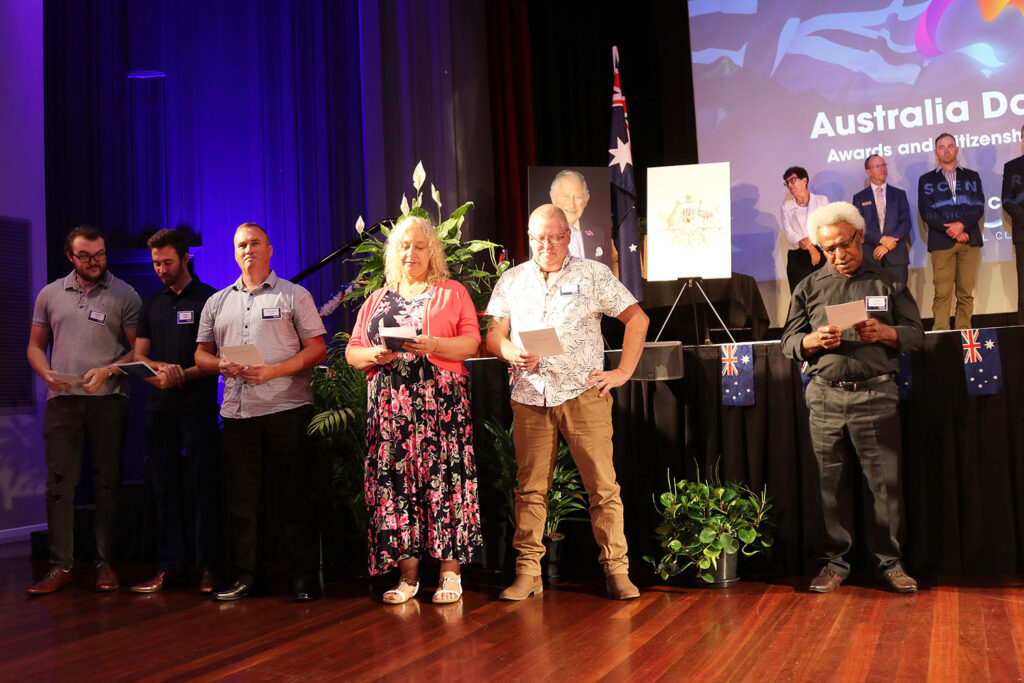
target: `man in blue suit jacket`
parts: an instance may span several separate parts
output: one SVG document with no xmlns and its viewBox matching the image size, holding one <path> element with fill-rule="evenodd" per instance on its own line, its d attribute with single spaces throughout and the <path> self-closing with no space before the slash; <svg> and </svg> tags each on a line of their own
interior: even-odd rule
<svg viewBox="0 0 1024 683">
<path fill-rule="evenodd" d="M 896 281 L 906 284 L 908 280 L 909 246 L 911 238 L 912 221 L 906 192 L 887 184 L 887 165 L 883 157 L 874 154 L 865 160 L 865 169 L 870 182 L 869 186 L 854 195 L 852 203 L 859 211 L 865 220 L 865 226 L 863 250 L 865 261 L 878 265 Z"/>
<path fill-rule="evenodd" d="M 934 147 L 938 168 L 919 177 L 918 201 L 921 217 L 928 227 L 928 248 L 932 262 L 934 294 L 933 305 L 933 330 L 949 330 L 950 302 L 955 289 L 955 329 L 970 329 L 974 300 L 974 291 L 980 262 L 983 239 L 979 222 L 985 215 L 985 197 L 980 177 L 975 171 L 961 167 L 958 162 L 958 145 L 950 133 L 942 133 L 935 140 Z"/>
<path fill-rule="evenodd" d="M 1017 325 L 1024 325 L 1024 245 L 1024 197 L 1024 141 L 1021 147 L 1022 155 L 1006 163 L 1003 170 L 1002 197 L 1002 206 L 1011 220 L 1011 226 L 1007 226 L 1012 232 L 1012 239 L 1016 255 L 1017 288 L 1018 294 Z M 1022 126 L 1022 135 L 1024 135 L 1024 126 Z"/>
</svg>

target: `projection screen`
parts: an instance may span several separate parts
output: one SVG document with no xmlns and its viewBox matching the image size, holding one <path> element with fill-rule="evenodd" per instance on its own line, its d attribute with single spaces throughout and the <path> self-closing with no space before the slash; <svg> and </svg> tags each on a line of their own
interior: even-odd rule
<svg viewBox="0 0 1024 683">
<path fill-rule="evenodd" d="M 787 196 L 781 173 L 792 164 L 808 169 L 810 191 L 848 201 L 867 184 L 863 160 L 873 152 L 887 157 L 890 184 L 907 191 L 914 219 L 909 284 L 924 317 L 931 317 L 932 287 L 925 228 L 917 212 L 917 179 L 935 166 L 932 140 L 945 131 L 958 139 L 960 165 L 979 171 L 987 200 L 981 265 L 976 292 L 975 314 L 1016 311 L 1014 258 L 1008 230 L 1004 229 L 999 197 L 1003 163 L 1021 154 L 1021 129 L 1024 113 L 1024 2 L 1001 0 L 893 0 L 889 2 L 812 0 L 781 3 L 752 0 L 689 0 L 690 29 L 700 162 L 731 162 L 733 269 L 756 277 L 775 327 L 783 323 L 790 298 L 784 268 L 787 247 L 780 237 L 780 205 Z"/>
</svg>

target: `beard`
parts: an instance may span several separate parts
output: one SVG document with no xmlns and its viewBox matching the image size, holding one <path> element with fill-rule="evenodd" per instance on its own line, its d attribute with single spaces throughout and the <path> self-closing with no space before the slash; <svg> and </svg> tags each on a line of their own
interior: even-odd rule
<svg viewBox="0 0 1024 683">
<path fill-rule="evenodd" d="M 90 265 L 83 268 L 77 264 L 75 266 L 75 271 L 79 279 L 91 283 L 95 283 L 101 280 L 105 275 L 107 271 L 106 264 L 99 266 L 99 270 L 94 274 L 89 272 L 87 269 L 93 267 Z"/>
</svg>

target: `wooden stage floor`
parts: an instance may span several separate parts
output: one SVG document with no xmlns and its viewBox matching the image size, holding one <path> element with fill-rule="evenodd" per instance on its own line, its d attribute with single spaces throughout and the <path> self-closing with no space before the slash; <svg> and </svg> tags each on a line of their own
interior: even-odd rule
<svg viewBox="0 0 1024 683">
<path fill-rule="evenodd" d="M 634 602 L 614 602 L 601 597 L 599 583 L 563 584 L 518 604 L 496 601 L 502 578 L 467 572 L 467 591 L 461 604 L 438 607 L 429 602 L 430 591 L 404 606 L 384 607 L 377 600 L 386 583 L 330 583 L 326 599 L 298 606 L 285 592 L 220 604 L 183 589 L 145 596 L 122 592 L 104 595 L 91 592 L 91 567 L 79 565 L 77 583 L 52 596 L 29 598 L 24 591 L 46 568 L 29 563 L 27 542 L 0 546 L 0 681 L 95 680 L 350 680 L 501 681 L 680 680 L 765 681 L 1020 680 L 1024 671 L 1024 592 L 1020 580 L 924 580 L 917 595 L 895 595 L 868 581 L 854 581 L 828 596 L 806 593 L 804 577 L 770 583 L 744 582 L 725 590 L 652 585 Z M 122 567 L 122 581 L 147 579 L 149 567 Z"/>
</svg>

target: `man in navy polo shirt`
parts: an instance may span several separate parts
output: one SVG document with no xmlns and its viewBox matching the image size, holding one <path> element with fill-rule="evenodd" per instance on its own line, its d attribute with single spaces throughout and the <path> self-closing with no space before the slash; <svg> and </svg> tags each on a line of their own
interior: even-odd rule
<svg viewBox="0 0 1024 683">
<path fill-rule="evenodd" d="M 131 592 L 152 593 L 185 579 L 187 564 L 185 510 L 187 478 L 191 485 L 195 524 L 195 554 L 200 573 L 199 590 L 205 594 L 214 591 L 215 571 L 220 568 L 223 543 L 222 478 L 217 442 L 217 373 L 196 367 L 194 359 L 199 318 L 206 301 L 217 291 L 189 273 L 189 254 L 182 233 L 167 229 L 155 233 L 148 241 L 155 271 L 166 288 L 143 301 L 137 333 L 135 361 L 144 361 L 157 371 L 157 375 L 145 380 L 152 385 L 145 412 L 150 468 L 159 525 L 157 571 L 155 577 L 131 587 Z"/>
</svg>

